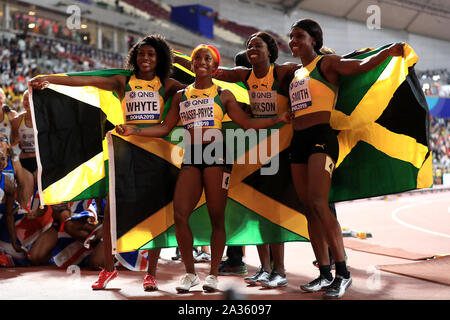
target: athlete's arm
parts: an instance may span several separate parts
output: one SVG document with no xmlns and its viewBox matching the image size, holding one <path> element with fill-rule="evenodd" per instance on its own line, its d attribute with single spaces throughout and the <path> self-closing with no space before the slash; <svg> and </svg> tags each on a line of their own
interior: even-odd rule
<svg viewBox="0 0 450 320">
<path fill-rule="evenodd" d="M 179 104 L 182 95 L 182 91 L 178 91 L 174 96 L 172 102 L 171 107 L 163 123 L 154 126 L 142 128 L 134 126 L 124 124 L 116 126 L 116 130 L 120 135 L 125 136 L 134 135 L 150 137 L 160 137 L 167 136 L 171 131 L 175 127 L 179 120 Z"/>
<path fill-rule="evenodd" d="M 117 92 L 119 95 L 119 97 L 123 97 L 123 94 L 126 80 L 126 76 L 122 75 L 114 75 L 109 77 L 95 76 L 61 76 L 49 75 L 34 78 L 30 80 L 29 85 L 34 89 L 44 89 L 49 83 L 61 85 L 74 86 L 93 86 L 104 90 Z"/>
<path fill-rule="evenodd" d="M 223 68 L 219 67 L 219 68 L 213 75 L 214 78 L 218 80 L 235 83 L 238 82 L 243 82 L 247 79 L 246 78 L 251 70 L 251 69 L 239 66 L 231 69 Z"/>
<path fill-rule="evenodd" d="M 333 74 L 344 75 L 350 75 L 367 72 L 378 66 L 390 56 L 403 56 L 403 51 L 404 43 L 397 44 L 399 43 L 391 45 L 391 46 L 380 51 L 376 54 L 361 60 L 357 59 L 347 59 L 343 57 L 336 55 L 330 55 L 324 56 L 323 61 L 321 67 L 326 76 L 330 74 L 333 78 Z"/>
<path fill-rule="evenodd" d="M 231 92 L 227 90 L 223 90 L 221 95 L 221 99 L 225 106 L 228 114 L 231 119 L 238 124 L 245 130 L 250 129 L 260 129 L 269 127 L 281 122 L 289 123 L 291 118 L 290 113 L 286 112 L 282 114 L 273 117 L 267 118 L 253 118 L 249 116 L 249 114 L 242 110 L 234 96 Z"/>
</svg>

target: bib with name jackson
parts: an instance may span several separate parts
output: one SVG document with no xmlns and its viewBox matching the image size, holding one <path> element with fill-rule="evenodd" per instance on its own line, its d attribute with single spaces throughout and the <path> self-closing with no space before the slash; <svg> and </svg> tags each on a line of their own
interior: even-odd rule
<svg viewBox="0 0 450 320">
<path fill-rule="evenodd" d="M 286 111 L 288 110 L 288 99 L 285 94 L 282 93 L 277 82 L 275 68 L 273 64 L 271 64 L 269 70 L 265 76 L 261 78 L 257 78 L 252 69 L 249 75 L 244 84 L 245 84 L 249 92 L 250 107 L 253 117 L 257 118 L 266 117 L 271 117 Z"/>
<path fill-rule="evenodd" d="M 219 87 L 215 84 L 208 89 L 197 89 L 190 85 L 184 90 L 179 106 L 180 119 L 185 129 L 187 130 L 195 128 L 211 128 L 222 129 L 222 120 L 224 116 L 224 112 L 221 100 L 220 99 Z"/>
<path fill-rule="evenodd" d="M 122 107 L 124 114 L 124 121 L 128 124 L 145 124 L 160 123 L 163 112 L 164 104 L 164 88 L 158 76 L 156 76 L 150 81 L 138 79 L 133 74 L 125 87 L 125 95 L 122 103 Z"/>
<path fill-rule="evenodd" d="M 289 95 L 291 107 L 291 111 L 294 112 L 295 118 L 306 114 L 322 111 L 329 111 L 331 112 L 334 107 L 337 95 L 338 87 L 332 84 L 325 79 L 320 70 L 320 64 L 323 56 L 319 55 L 310 63 L 306 66 L 302 67 L 295 72 L 294 77 L 289 86 Z"/>
</svg>

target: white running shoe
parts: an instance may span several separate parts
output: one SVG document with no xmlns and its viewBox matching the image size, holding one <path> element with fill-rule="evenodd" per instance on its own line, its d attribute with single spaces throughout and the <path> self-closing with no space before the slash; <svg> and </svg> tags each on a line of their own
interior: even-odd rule
<svg viewBox="0 0 450 320">
<path fill-rule="evenodd" d="M 203 285 L 203 290 L 205 290 L 207 292 L 213 292 L 217 290 L 218 283 L 218 279 L 216 276 L 212 275 L 208 275 L 205 279 L 205 281 Z"/>
<path fill-rule="evenodd" d="M 255 285 L 259 282 L 257 281 L 268 279 L 270 276 L 271 275 L 267 272 L 261 267 L 260 268 L 255 274 L 256 275 L 245 277 L 244 280 L 245 282 L 250 285 Z"/>
<path fill-rule="evenodd" d="M 267 279 L 261 279 L 257 282 L 262 286 L 268 288 L 274 288 L 287 286 L 288 283 L 286 275 L 284 277 L 282 276 L 278 273 L 274 271 L 273 271 Z"/>
<path fill-rule="evenodd" d="M 194 262 L 196 263 L 203 262 L 207 262 L 211 261 L 211 255 L 208 253 L 204 251 L 200 251 L 197 255 L 194 255 Z"/>
<path fill-rule="evenodd" d="M 200 280 L 197 274 L 188 273 L 183 276 L 182 276 L 180 280 L 180 284 L 176 287 L 177 292 L 180 293 L 184 293 L 189 292 L 190 288 L 200 283 Z"/>
</svg>

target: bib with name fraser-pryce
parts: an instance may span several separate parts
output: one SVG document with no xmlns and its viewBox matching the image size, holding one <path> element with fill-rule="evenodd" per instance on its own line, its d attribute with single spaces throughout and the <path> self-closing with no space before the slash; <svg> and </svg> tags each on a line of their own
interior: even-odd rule
<svg viewBox="0 0 450 320">
<path fill-rule="evenodd" d="M 149 120 L 158 120 L 160 117 L 160 104 L 159 93 L 155 91 L 150 91 L 138 90 L 136 91 L 130 91 L 126 92 L 125 97 L 125 117 L 126 121 Z"/>
<path fill-rule="evenodd" d="M 208 127 L 214 127 L 214 98 L 208 97 L 210 98 L 201 98 L 189 100 L 184 101 L 180 102 L 180 118 L 182 122 L 185 129 L 188 130 L 193 128 Z"/>
<path fill-rule="evenodd" d="M 291 111 L 293 112 L 305 109 L 312 105 L 311 97 L 309 87 L 309 82 L 310 78 L 306 77 L 292 82 L 289 87 L 289 91 L 291 106 Z"/>
<path fill-rule="evenodd" d="M 277 100 L 277 93 L 275 90 L 267 91 L 260 91 L 250 90 L 249 95 L 250 105 L 251 111 L 254 117 L 265 117 L 274 116 L 278 114 Z"/>
</svg>

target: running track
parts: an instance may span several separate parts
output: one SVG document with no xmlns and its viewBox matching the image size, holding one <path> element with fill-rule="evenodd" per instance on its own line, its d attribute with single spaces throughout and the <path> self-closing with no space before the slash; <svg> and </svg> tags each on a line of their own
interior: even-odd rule
<svg viewBox="0 0 450 320">
<path fill-rule="evenodd" d="M 299 290 L 298 286 L 317 277 L 319 271 L 311 265 L 314 257 L 309 243 L 287 243 L 285 247 L 285 264 L 289 283 L 287 287 L 280 289 L 263 289 L 259 287 L 248 287 L 239 276 L 224 276 L 219 278 L 219 292 L 206 294 L 202 292 L 201 285 L 193 288 L 189 294 L 177 294 L 174 288 L 184 271 L 181 262 L 170 259 L 176 249 L 166 249 L 162 251 L 157 277 L 160 290 L 155 292 L 144 292 L 142 288 L 143 273 L 125 270 L 119 271 L 119 277 L 110 283 L 106 291 L 92 291 L 90 285 L 97 279 L 98 271 L 83 270 L 73 273 L 47 266 L 39 267 L 0 269 L 0 294 L 2 300 L 165 300 L 188 300 L 223 299 L 225 290 L 232 288 L 240 298 L 252 300 L 322 300 L 320 293 L 304 293 Z M 341 227 L 372 233 L 373 237 L 365 240 L 369 243 L 432 255 L 450 253 L 450 191 L 421 193 L 417 192 L 336 204 Z M 374 265 L 409 263 L 414 261 L 346 249 L 349 258 L 348 263 L 353 279 L 353 284 L 343 298 L 347 300 L 450 300 L 450 287 L 446 285 L 381 271 L 375 269 Z M 254 273 L 259 265 L 256 248 L 250 245 L 246 250 L 245 260 L 250 273 Z M 205 278 L 209 269 L 207 264 L 196 264 L 201 281 Z"/>
</svg>

